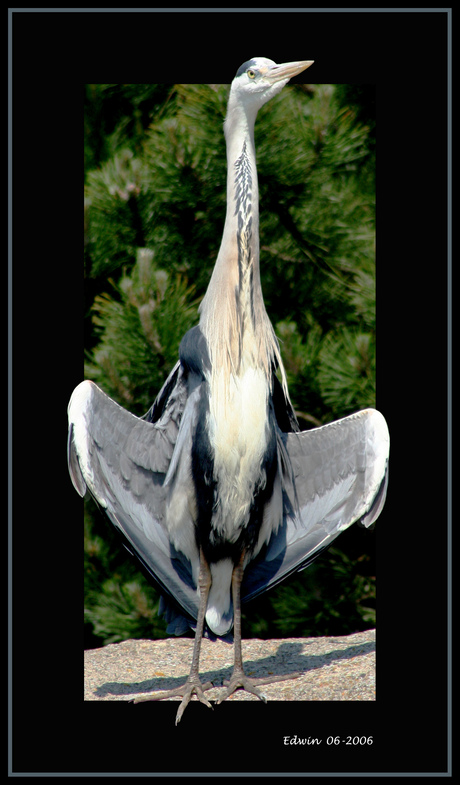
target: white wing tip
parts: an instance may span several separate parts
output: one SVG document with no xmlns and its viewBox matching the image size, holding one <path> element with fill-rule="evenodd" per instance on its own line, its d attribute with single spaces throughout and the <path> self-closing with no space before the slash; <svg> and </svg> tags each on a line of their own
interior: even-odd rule
<svg viewBox="0 0 460 785">
<path fill-rule="evenodd" d="M 75 388 L 71 396 L 68 407 L 69 436 L 68 453 L 69 472 L 74 486 L 82 497 L 86 491 L 86 487 L 90 488 L 93 494 L 102 506 L 107 507 L 106 502 L 95 494 L 88 440 L 87 422 L 90 412 L 91 400 L 94 389 L 97 389 L 93 382 L 85 380 Z"/>
<path fill-rule="evenodd" d="M 370 452 L 371 475 L 368 486 L 369 490 L 368 498 L 370 503 L 369 509 L 370 513 L 366 515 L 362 525 L 368 527 L 376 521 L 383 507 L 386 495 L 386 488 L 388 480 L 387 474 L 388 468 L 390 438 L 386 420 L 380 412 L 374 409 L 369 409 L 365 411 L 368 417 L 367 422 L 368 433 L 367 448 Z"/>
<path fill-rule="evenodd" d="M 368 422 L 372 427 L 373 441 L 385 448 L 388 456 L 389 446 L 389 430 L 385 418 L 378 410 L 370 408 L 371 409 L 364 410 L 368 417 Z"/>
<path fill-rule="evenodd" d="M 68 414 L 69 422 L 74 423 L 79 416 L 86 408 L 87 404 L 91 397 L 92 393 L 92 388 L 95 386 L 94 383 L 88 380 L 83 380 L 73 391 L 68 406 Z"/>
</svg>

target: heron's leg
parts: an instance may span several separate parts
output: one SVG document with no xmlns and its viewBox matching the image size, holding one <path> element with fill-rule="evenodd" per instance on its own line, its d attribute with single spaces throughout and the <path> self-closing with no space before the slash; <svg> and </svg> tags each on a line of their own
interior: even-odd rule
<svg viewBox="0 0 460 785">
<path fill-rule="evenodd" d="M 240 688 L 255 695 L 263 701 L 267 703 L 267 698 L 258 688 L 259 685 L 270 684 L 278 682 L 297 678 L 301 676 L 303 672 L 292 672 L 292 673 L 253 678 L 246 676 L 243 667 L 241 637 L 241 587 L 244 570 L 244 552 L 240 561 L 234 569 L 232 576 L 232 590 L 234 610 L 234 668 L 230 680 L 224 683 L 227 688 L 226 693 L 217 702 L 218 705 Z"/>
<path fill-rule="evenodd" d="M 257 688 L 256 684 L 259 680 L 250 678 L 244 673 L 242 656 L 241 633 L 241 586 L 244 570 L 244 551 L 239 563 L 234 569 L 232 576 L 232 591 L 234 611 L 234 668 L 230 681 L 226 683 L 227 689 L 226 693 L 218 702 L 218 704 L 222 702 L 240 687 L 255 695 L 265 702 L 267 701 L 266 697 Z M 266 683 L 264 679 L 262 683 Z"/>
<path fill-rule="evenodd" d="M 144 702 L 152 700 L 162 700 L 170 697 L 179 696 L 183 697 L 176 716 L 176 726 L 180 720 L 186 707 L 190 701 L 191 697 L 195 693 L 200 701 L 212 709 L 211 703 L 204 697 L 204 692 L 214 686 L 211 682 L 201 683 L 199 676 L 199 663 L 205 616 L 208 597 L 212 579 L 210 570 L 202 551 L 200 551 L 200 567 L 199 578 L 200 600 L 194 644 L 191 668 L 186 684 L 172 690 L 159 692 L 151 695 L 134 699 L 134 703 Z"/>
</svg>

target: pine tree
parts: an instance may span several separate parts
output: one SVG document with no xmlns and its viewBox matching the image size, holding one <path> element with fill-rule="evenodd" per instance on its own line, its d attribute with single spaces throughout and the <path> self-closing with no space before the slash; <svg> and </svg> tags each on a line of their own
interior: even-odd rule
<svg viewBox="0 0 460 785">
<path fill-rule="evenodd" d="M 185 331 L 198 321 L 197 308 L 206 288 L 219 249 L 226 208 L 226 157 L 223 128 L 228 90 L 227 85 L 89 85 L 87 92 L 85 218 L 86 331 L 87 359 L 85 373 L 122 405 L 139 416 L 147 410 L 178 357 L 178 345 Z M 261 274 L 266 307 L 280 340 L 292 400 L 303 428 L 310 428 L 375 403 L 374 145 L 372 116 L 365 116 L 373 97 L 335 85 L 291 86 L 258 113 L 256 136 L 260 198 Z M 246 635 L 297 635 L 347 632 L 372 626 L 374 610 L 373 561 L 364 554 L 373 541 L 353 528 L 337 544 L 326 556 L 278 590 L 247 607 Z M 152 614 L 159 597 L 118 548 L 108 524 L 98 520 L 88 502 L 86 532 L 87 619 L 96 638 L 105 642 L 130 637 L 164 636 L 164 625 Z M 335 597 L 328 595 L 328 585 L 334 586 Z"/>
</svg>

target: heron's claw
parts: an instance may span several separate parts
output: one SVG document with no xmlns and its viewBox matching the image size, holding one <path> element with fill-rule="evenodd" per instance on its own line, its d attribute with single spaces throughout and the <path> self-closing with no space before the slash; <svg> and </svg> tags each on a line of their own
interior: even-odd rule
<svg viewBox="0 0 460 785">
<path fill-rule="evenodd" d="M 243 670 L 234 670 L 234 671 L 229 681 L 223 683 L 227 688 L 226 692 L 217 702 L 217 706 L 233 694 L 238 689 L 242 689 L 257 696 L 261 700 L 266 703 L 267 702 L 267 698 L 256 686 L 259 681 L 258 679 L 253 679 L 247 676 L 246 675 Z"/>
<path fill-rule="evenodd" d="M 214 686 L 212 682 L 201 683 L 198 677 L 189 676 L 185 684 L 167 691 L 160 691 L 148 696 L 141 696 L 130 701 L 136 703 L 161 700 L 178 696 L 183 698 L 177 712 L 175 724 L 177 725 L 181 718 L 186 707 L 190 701 L 193 694 L 196 694 L 199 701 L 203 703 L 211 709 L 213 705 L 204 697 L 204 692 L 210 689 Z"/>
<path fill-rule="evenodd" d="M 177 725 L 181 718 L 186 707 L 190 701 L 193 694 L 195 693 L 200 702 L 204 703 L 207 707 L 212 708 L 212 704 L 204 697 L 204 691 L 211 688 L 214 685 L 210 682 L 208 682 L 204 685 L 202 685 L 199 679 L 189 679 L 182 688 L 182 692 L 180 694 L 184 697 L 177 711 L 175 723 Z"/>
</svg>

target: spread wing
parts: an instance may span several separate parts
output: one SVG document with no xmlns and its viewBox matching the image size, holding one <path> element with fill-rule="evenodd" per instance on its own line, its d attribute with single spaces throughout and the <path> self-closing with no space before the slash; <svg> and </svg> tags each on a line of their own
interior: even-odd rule
<svg viewBox="0 0 460 785">
<path fill-rule="evenodd" d="M 82 382 L 75 390 L 69 404 L 69 429 L 68 452 L 69 471 L 76 490 L 82 497 L 88 489 L 122 535 L 126 547 L 139 559 L 165 597 L 175 601 L 164 608 L 170 632 L 184 632 L 184 615 L 192 625 L 198 613 L 198 592 L 193 576 L 196 566 L 171 544 L 165 522 L 166 499 L 174 475 L 185 496 L 193 491 L 188 482 L 187 468 L 182 469 L 181 455 L 190 445 L 190 428 L 197 415 L 199 387 L 189 393 L 184 370 L 179 361 L 172 371 L 151 409 L 142 419 L 136 417 L 118 405 L 90 381 Z M 376 520 L 384 504 L 388 479 L 389 434 L 385 420 L 379 412 L 368 409 L 322 427 L 303 432 L 283 433 L 275 423 L 278 449 L 278 491 L 282 496 L 282 505 L 267 503 L 265 515 L 273 517 L 265 531 L 273 532 L 255 559 L 247 564 L 242 587 L 242 601 L 251 599 L 278 583 L 291 573 L 305 568 L 346 528 L 356 521 L 369 528 Z"/>
<path fill-rule="evenodd" d="M 142 563 L 163 593 L 176 601 L 191 620 L 196 618 L 198 607 L 197 591 L 193 580 L 190 562 L 172 547 L 164 522 L 167 489 L 164 483 L 176 446 L 181 440 L 181 431 L 190 420 L 190 409 L 196 404 L 188 394 L 182 367 L 178 362 L 148 413 L 142 418 L 138 418 L 120 406 L 90 381 L 83 381 L 74 391 L 69 404 L 68 466 L 73 484 L 80 495 L 84 496 L 87 488 L 122 535 L 124 544 Z"/>
<path fill-rule="evenodd" d="M 387 425 L 382 415 L 377 410 L 367 409 L 324 426 L 303 432 L 278 435 L 279 464 L 283 477 L 284 513 L 283 522 L 253 562 L 246 567 L 242 590 L 242 600 L 249 600 L 278 583 L 291 573 L 305 568 L 345 529 L 356 521 L 367 528 L 375 522 L 384 505 L 388 480 L 389 436 Z"/>
</svg>

